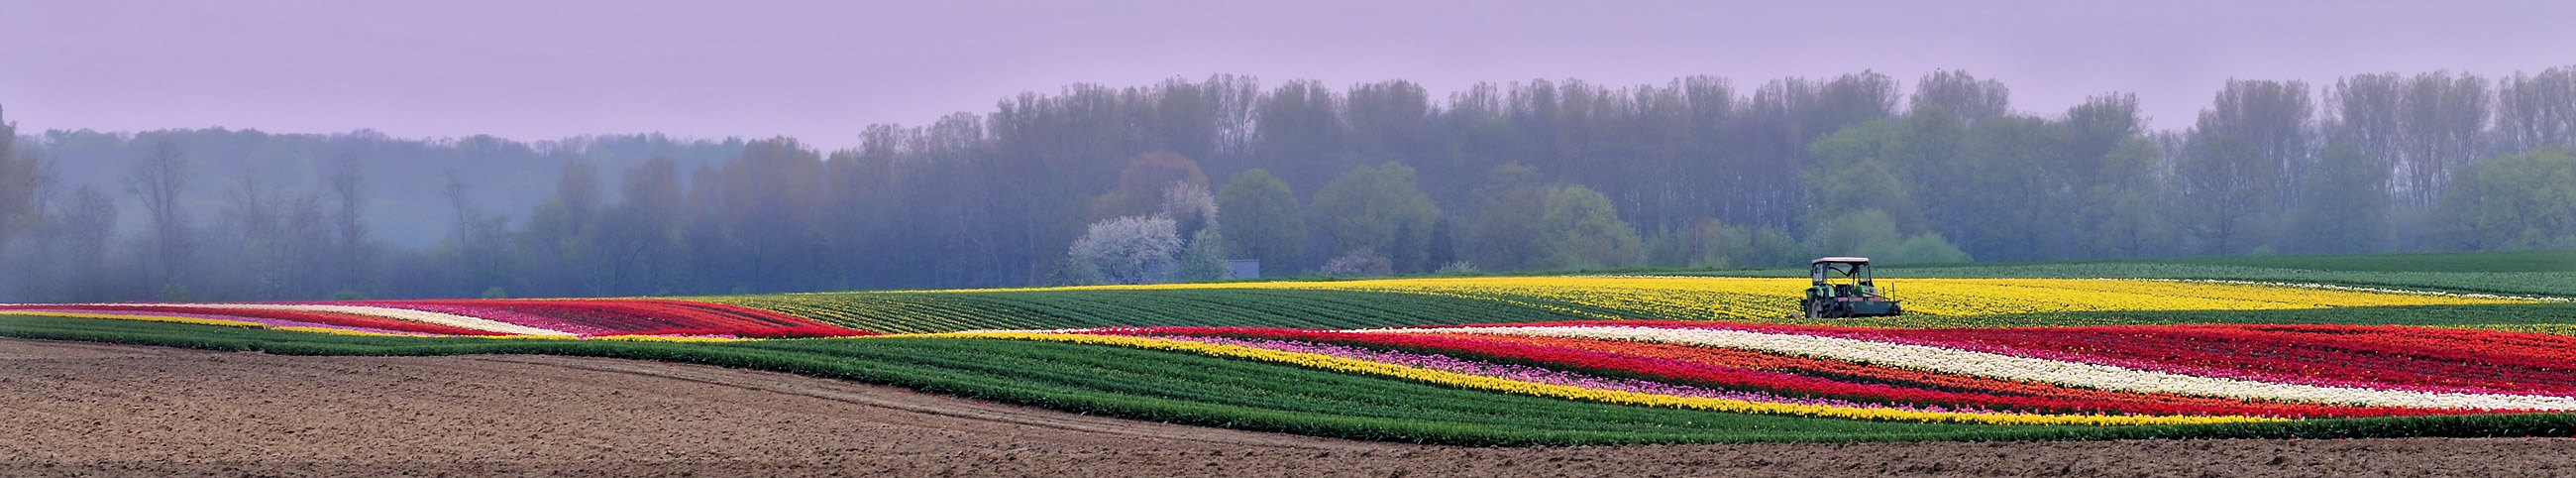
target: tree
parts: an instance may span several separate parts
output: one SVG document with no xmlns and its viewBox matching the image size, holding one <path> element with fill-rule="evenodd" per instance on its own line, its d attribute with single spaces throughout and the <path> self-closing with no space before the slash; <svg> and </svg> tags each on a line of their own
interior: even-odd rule
<svg viewBox="0 0 2576 478">
<path fill-rule="evenodd" d="M 1092 213 L 1104 217 L 1152 214 L 1164 206 L 1167 190 L 1177 183 L 1206 190 L 1209 180 L 1195 161 L 1172 152 L 1154 152 L 1135 157 L 1124 167 L 1114 188 L 1097 200 Z"/>
<path fill-rule="evenodd" d="M 626 170 L 622 176 L 620 202 L 604 211 L 594 227 L 587 230 L 579 241 L 586 246 L 591 270 L 588 279 L 598 293 L 612 295 L 638 295 L 660 293 L 680 285 L 685 253 L 677 241 L 684 198 L 675 161 L 657 157 Z"/>
<path fill-rule="evenodd" d="M 1318 271 L 1329 276 L 1381 276 L 1393 274 L 1392 259 L 1370 247 L 1362 247 L 1328 260 Z"/>
<path fill-rule="evenodd" d="M 2496 128 L 2507 151 L 2529 151 L 2553 147 L 2576 150 L 2576 65 L 2548 68 L 2536 75 L 2520 73 L 2500 79 L 2497 85 Z"/>
<path fill-rule="evenodd" d="M 1427 143 L 1425 135 L 1433 108 L 1427 92 L 1423 87 L 1408 81 L 1395 80 L 1352 87 L 1346 97 L 1346 114 L 1350 128 L 1350 145 L 1356 154 L 1364 160 L 1399 161 L 1413 163 L 1421 160 L 1421 145 Z"/>
<path fill-rule="evenodd" d="M 1864 246 L 1861 251 L 1864 255 L 1884 264 L 1925 264 L 1966 263 L 1974 261 L 1972 256 L 1948 241 L 1937 232 L 1927 232 L 1912 236 L 1892 245 L 1874 244 Z"/>
<path fill-rule="evenodd" d="M 568 222 L 577 228 L 590 222 L 600 209 L 601 196 L 597 167 L 586 161 L 575 160 L 564 163 L 560 171 L 556 187 L 556 201 L 562 204 L 566 211 Z"/>
<path fill-rule="evenodd" d="M 191 174 L 186 157 L 174 141 L 164 136 L 156 141 L 151 152 L 139 160 L 127 177 L 127 191 L 138 196 L 147 212 L 152 245 L 153 283 L 174 283 L 182 277 L 182 268 L 189 258 L 194 243 L 181 200 Z"/>
<path fill-rule="evenodd" d="M 1971 256 L 1936 232 L 1926 232 L 1908 237 L 1902 235 L 1893 227 L 1887 215 L 1874 209 L 1863 209 L 1835 217 L 1817 226 L 1817 233 L 1811 236 L 1809 249 L 1825 255 L 1851 255 L 1871 258 L 1875 263 L 1890 264 L 1963 263 L 1971 261 Z"/>
<path fill-rule="evenodd" d="M 1579 185 L 1558 188 L 1549 194 L 1544 212 L 1538 221 L 1543 250 L 1547 251 L 1545 267 L 1560 269 L 1590 269 L 1628 266 L 1637 259 L 1642 248 L 1640 240 L 1630 224 L 1620 218 L 1608 198 L 1590 189 Z"/>
<path fill-rule="evenodd" d="M 326 191 L 332 206 L 330 218 L 334 240 L 332 246 L 337 272 L 332 282 L 342 290 L 364 290 L 368 288 L 364 282 L 370 275 L 372 255 L 363 221 L 366 201 L 363 158 L 355 153 L 344 153 L 336 158 L 325 180 Z"/>
<path fill-rule="evenodd" d="M 729 262 L 703 279 L 718 280 L 754 291 L 788 290 L 814 278 L 816 262 L 811 259 L 819 247 L 818 227 L 823 204 L 823 166 L 820 154 L 794 139 L 781 137 L 749 143 L 739 159 L 728 161 L 715 179 L 714 216 L 722 228 L 726 254 L 718 258 L 712 254 L 698 259 Z"/>
<path fill-rule="evenodd" d="M 2365 154 L 2355 144 L 2339 142 L 2328 146 L 2320 155 L 2319 174 L 2310 177 L 2309 196 L 2293 215 L 2291 233 L 2281 249 L 2285 252 L 2312 253 L 2358 253 L 2380 251 L 2389 236 L 2391 197 L 2388 186 L 2390 171 L 2389 166 Z"/>
<path fill-rule="evenodd" d="M 2218 95 L 2211 109 L 2204 110 L 2186 134 L 2186 145 L 2176 167 L 2182 183 L 2180 191 L 2192 219 L 2186 222 L 2210 254 L 2240 254 L 2268 241 L 2272 223 L 2289 200 L 2299 195 L 2294 179 L 2304 177 L 2309 158 L 2311 105 L 2304 82 L 2230 80 Z"/>
<path fill-rule="evenodd" d="M 2063 154 L 2066 132 L 2044 119 L 2015 115 L 1976 123 L 1961 147 L 1965 167 L 1960 182 L 1941 185 L 1953 189 L 1961 201 L 1959 215 L 1950 218 L 1965 234 L 1956 237 L 1975 255 L 1993 260 L 2044 260 L 2060 256 L 2072 235 L 2063 220 L 2075 214 L 2076 207 L 2068 190 L 2070 168 Z"/>
<path fill-rule="evenodd" d="M 246 170 L 240 181 L 227 191 L 220 229 L 228 233 L 217 236 L 228 239 L 212 258 L 229 264 L 222 269 L 246 271 L 235 279 L 248 279 L 233 290 L 260 299 L 317 298 L 326 291 L 309 290 L 305 280 L 318 269 L 314 252 L 327 247 L 327 237 L 323 234 L 321 209 L 317 198 L 300 192 L 266 186 L 256 172 Z"/>
<path fill-rule="evenodd" d="M 1128 216 L 1096 222 L 1087 227 L 1085 233 L 1072 244 L 1068 254 L 1072 260 L 1091 264 L 1108 283 L 1133 284 L 1160 282 L 1172 272 L 1176 254 L 1181 250 L 1182 242 L 1175 232 L 1174 220 L 1160 217 Z"/>
<path fill-rule="evenodd" d="M 1800 172 L 1799 179 L 1809 196 L 1808 222 L 1813 223 L 1832 216 L 1864 209 L 1875 209 L 1883 212 L 1899 230 L 1912 231 L 1924 228 L 1924 212 L 1912 191 L 1916 189 L 1886 157 L 1900 148 L 1903 139 L 1895 124 L 1885 121 L 1872 121 L 1850 127 L 1818 140 L 1808 148 L 1812 161 L 1807 169 Z"/>
<path fill-rule="evenodd" d="M 1162 189 L 1160 215 L 1174 219 L 1178 231 L 1182 236 L 1194 235 L 1200 231 L 1218 228 L 1219 209 L 1217 203 L 1204 184 L 1184 181 L 1175 181 Z"/>
<path fill-rule="evenodd" d="M 1425 261 L 1426 266 L 1435 271 L 1450 271 L 1455 265 L 1473 269 L 1472 262 L 1462 262 L 1457 250 L 1460 239 L 1458 235 L 1455 216 L 1444 215 L 1435 220 L 1428 239 L 1431 243 L 1427 246 Z"/>
<path fill-rule="evenodd" d="M 1178 258 L 1172 280 L 1190 282 L 1220 280 L 1228 278 L 1230 271 L 1222 235 L 1215 229 L 1202 229 L 1194 234 Z"/>
<path fill-rule="evenodd" d="M 2576 247 L 2576 161 L 2564 150 L 2544 150 L 2535 153 L 2503 156 L 2467 165 L 2455 173 L 2440 205 L 2445 228 L 2454 246 L 2466 249 L 2523 249 Z"/>
<path fill-rule="evenodd" d="M 2277 179 L 2281 174 L 2278 163 L 2268 160 L 2252 142 L 2240 136 L 2204 127 L 2196 127 L 2189 132 L 2185 150 L 2176 167 L 2180 181 L 2178 194 L 2183 200 L 2185 220 L 2180 222 L 2201 244 L 2203 253 L 2215 255 L 2243 254 L 2261 241 L 2262 224 L 2274 210 Z M 2206 125 L 2210 116 L 2205 112 L 2202 123 Z"/>
<path fill-rule="evenodd" d="M 1342 118 L 1340 97 L 1318 81 L 1307 80 L 1287 82 L 1261 99 L 1256 110 L 1255 154 L 1259 165 L 1272 169 L 1293 187 L 1308 188 L 1326 181 L 1333 173 L 1354 166 L 1348 151 L 1348 127 Z"/>
<path fill-rule="evenodd" d="M 1873 209 L 1862 209 L 1837 215 L 1812 225 L 1812 231 L 1807 238 L 1808 248 L 1822 255 L 1844 255 L 1867 256 L 1865 249 L 1894 244 L 1904 239 L 1886 213 Z"/>
<path fill-rule="evenodd" d="M 2301 196 L 2296 179 L 2305 177 L 2311 158 L 2313 108 L 2306 84 L 2300 81 L 2231 80 L 2218 93 L 2211 109 L 2203 113 L 2193 129 L 2231 136 L 2251 159 L 2271 163 L 2266 169 L 2274 172 L 2263 177 L 2271 182 L 2265 212 L 2278 211 Z"/>
<path fill-rule="evenodd" d="M 2163 155 L 2154 143 L 2142 137 L 2131 137 L 2121 142 L 2116 148 L 2102 156 L 2096 169 L 2099 179 L 2085 190 L 2079 224 L 2089 257 L 2138 257 L 2160 248 L 2170 241 L 2169 226 L 2164 217 L 2166 182 L 2159 163 Z"/>
<path fill-rule="evenodd" d="M 1309 211 L 1310 223 L 1317 229 L 1327 251 L 1353 251 L 1364 247 L 1379 251 L 1388 251 L 1387 255 L 1398 260 L 1410 259 L 1414 262 L 1397 262 L 1392 266 L 1399 272 L 1422 271 L 1426 265 L 1419 263 L 1426 255 L 1431 224 L 1440 214 L 1436 205 L 1416 187 L 1413 168 L 1389 161 L 1383 165 L 1358 167 L 1328 183 L 1317 195 Z M 1404 231 L 1422 231 L 1408 234 Z"/>
<path fill-rule="evenodd" d="M 1475 218 L 1469 227 L 1468 246 L 1471 260 L 1484 270 L 1505 271 L 1526 269 L 1541 261 L 1545 253 L 1540 245 L 1539 218 L 1545 213 L 1548 193 L 1543 177 L 1533 169 L 1516 163 L 1506 163 L 1488 173 L 1486 182 L 1474 192 L 1479 204 Z"/>
<path fill-rule="evenodd" d="M 1057 262 L 1057 266 L 1049 275 L 1046 284 L 1054 286 L 1080 286 L 1105 284 L 1109 281 L 1092 261 L 1076 259 L 1069 256 Z"/>
<path fill-rule="evenodd" d="M 2399 169 L 2404 161 L 2404 108 L 2406 81 L 2399 73 L 2387 73 L 2354 75 L 2339 79 L 2331 88 L 2326 89 L 2324 107 L 2327 112 L 2321 129 L 2326 142 L 2350 145 L 2373 162 Z M 2401 177 L 2390 186 L 2417 187 L 2414 179 Z M 2408 202 L 2421 206 L 2430 202 L 2407 198 Z M 2408 174 L 2414 174 L 2413 167 L 2406 167 Z"/>
<path fill-rule="evenodd" d="M 1225 249 L 1238 257 L 1259 260 L 1266 271 L 1288 272 L 1302 269 L 1306 225 L 1295 195 L 1288 186 L 1262 169 L 1252 169 L 1237 175 L 1220 190 L 1216 198 L 1218 218 L 1224 225 Z"/>
<path fill-rule="evenodd" d="M 486 215 L 474 203 L 471 188 L 462 178 L 451 170 L 447 176 L 446 194 L 455 212 L 457 224 L 452 239 L 432 254 L 456 268 L 450 290 L 444 291 L 439 295 L 455 296 L 471 293 L 481 286 L 485 297 L 505 294 L 505 285 L 517 282 L 524 277 L 518 273 L 522 264 L 512 257 L 509 238 L 513 236 L 506 216 Z"/>
<path fill-rule="evenodd" d="M 10 240 L 15 239 L 28 229 L 24 225 L 38 219 L 37 193 L 47 174 L 45 165 L 32 153 L 22 153 L 16 150 L 16 127 L 14 122 L 7 121 L 5 116 L 0 116 L 0 252 L 4 252 Z"/>
<path fill-rule="evenodd" d="M 1740 228 L 1731 228 L 1715 219 L 1703 218 L 1686 223 L 1680 230 L 1662 230 L 1646 240 L 1645 263 L 1652 266 L 1722 269 L 1730 266 L 1727 255 L 1730 247 L 1740 246 L 1744 239 Z"/>
<path fill-rule="evenodd" d="M 1926 107 L 1937 106 L 1941 113 L 1951 115 L 1962 121 L 1973 122 L 2010 114 L 2009 105 L 2010 89 L 1999 81 L 1991 79 L 1980 80 L 1964 71 L 1937 70 L 1920 79 L 1910 101 L 1910 109 L 1919 112 L 1927 112 Z"/>
<path fill-rule="evenodd" d="M 77 188 L 54 222 L 62 227 L 63 233 L 57 238 L 64 243 L 62 260 L 70 266 L 67 293 L 62 299 L 68 301 L 107 301 L 113 292 L 108 281 L 108 253 L 111 242 L 115 239 L 114 230 L 118 212 L 114 199 L 94 186 L 84 184 Z"/>
<path fill-rule="evenodd" d="M 1816 255 L 1793 239 L 1786 230 L 1774 227 L 1727 226 L 1726 262 L 1732 267 L 1796 267 L 1804 264 Z"/>
<path fill-rule="evenodd" d="M 2418 207 L 2431 206 L 2440 196 L 2440 188 L 2448 183 L 2447 175 L 2462 164 L 2491 155 L 2484 145 L 2492 95 L 2484 79 L 2473 75 L 2452 76 L 2447 72 L 2432 72 L 2418 75 L 2405 83 L 2399 117 L 2398 167 L 2405 172 L 2395 175 L 2406 180 L 2405 204 Z"/>
</svg>

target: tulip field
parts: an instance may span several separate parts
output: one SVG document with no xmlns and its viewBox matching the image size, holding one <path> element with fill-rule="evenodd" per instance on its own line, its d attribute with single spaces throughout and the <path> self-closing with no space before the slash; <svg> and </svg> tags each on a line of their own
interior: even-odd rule
<svg viewBox="0 0 2576 478">
<path fill-rule="evenodd" d="M 2576 311 L 2564 284 L 2518 286 L 2513 294 L 2470 287 L 2409 287 L 2217 277 L 1988 277 L 1883 279 L 1910 313 L 1899 317 L 1835 320 L 1792 319 L 1803 279 L 1664 275 L 1464 277 L 645 298 L 212 303 L 0 304 L 0 337 L 114 342 L 293 355 L 547 354 L 661 360 L 785 372 L 1075 412 L 1183 424 L 1368 440 L 1479 445 L 1664 443 L 1755 441 L 1997 440 L 2265 437 L 2576 436 Z"/>
</svg>

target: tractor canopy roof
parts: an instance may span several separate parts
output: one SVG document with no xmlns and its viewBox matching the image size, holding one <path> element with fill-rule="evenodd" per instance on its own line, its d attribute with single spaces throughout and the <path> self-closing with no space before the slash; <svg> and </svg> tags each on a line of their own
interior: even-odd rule
<svg viewBox="0 0 2576 478">
<path fill-rule="evenodd" d="M 1868 264 L 1871 259 L 1864 257 L 1821 257 L 1811 261 L 1811 265 L 1826 263 L 1845 263 Z"/>
</svg>

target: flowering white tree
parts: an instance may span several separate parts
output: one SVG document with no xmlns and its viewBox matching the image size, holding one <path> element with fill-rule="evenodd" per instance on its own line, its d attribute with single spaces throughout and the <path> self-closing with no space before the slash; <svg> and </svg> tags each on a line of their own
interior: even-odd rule
<svg viewBox="0 0 2576 478">
<path fill-rule="evenodd" d="M 1136 284 L 1161 281 L 1168 275 L 1183 244 L 1172 219 L 1158 216 L 1125 216 L 1093 223 L 1070 247 L 1070 260 L 1092 264 L 1109 283 Z"/>
</svg>

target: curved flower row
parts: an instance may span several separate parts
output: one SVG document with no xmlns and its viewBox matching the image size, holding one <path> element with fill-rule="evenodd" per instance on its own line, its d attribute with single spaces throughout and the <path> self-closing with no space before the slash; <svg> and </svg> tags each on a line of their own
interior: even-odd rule
<svg viewBox="0 0 2576 478">
<path fill-rule="evenodd" d="M 2289 324 L 2236 324 L 2015 328 L 1915 329 L 1666 321 L 1585 321 L 1523 324 L 1527 326 L 1618 326 L 1696 329 L 1707 328 L 1810 335 L 1927 346 L 2183 374 L 2314 385 L 2480 393 L 2532 393 L 2576 396 L 2576 336 L 2420 327 Z"/>
<path fill-rule="evenodd" d="M 468 336 L 578 337 L 611 336 L 752 337 L 771 338 L 849 336 L 874 334 L 769 311 L 729 305 L 661 299 L 561 299 L 553 300 L 421 300 L 288 303 L 118 303 L 96 304 L 0 304 L 0 311 L 44 312 L 48 315 L 86 314 L 133 320 L 143 317 L 186 318 L 257 323 L 265 326 L 332 329 L 361 333 L 421 334 Z"/>
<path fill-rule="evenodd" d="M 1187 352 L 1295 365 L 1324 370 L 1391 377 L 1462 388 L 1619 404 L 1695 409 L 1726 412 L 1790 415 L 1852 419 L 2023 425 L 2133 425 L 2225 423 L 2281 420 L 2276 418 L 2241 416 L 2160 416 L 1982 413 L 1764 402 L 1722 398 L 1676 396 L 1616 390 L 1605 390 L 1482 376 L 1309 353 L 1289 352 L 1233 345 L 1127 336 L 1055 333 L 979 332 L 969 333 L 925 334 L 919 336 L 983 338 L 1065 342 Z"/>
<path fill-rule="evenodd" d="M 2185 374 L 1918 345 L 1821 336 L 1722 329 L 1700 329 L 1612 326 L 1505 326 L 1370 330 L 1365 332 L 1418 334 L 1427 333 L 1490 334 L 1642 341 L 1749 350 L 1881 365 L 1907 369 L 2121 391 L 2226 397 L 2244 399 L 2354 406 L 2510 410 L 2576 410 L 2576 398 L 2549 395 L 2434 392 L 2280 383 Z"/>
<path fill-rule="evenodd" d="M 1320 343 L 1280 340 L 1240 339 L 1218 336 L 1175 335 L 1148 337 L 1153 338 L 1249 347 L 1297 353 L 1307 353 L 1519 381 L 1595 389 L 1690 397 L 1726 398 L 1746 401 L 1872 408 L 1912 409 L 1934 411 L 1980 411 L 1976 410 L 1951 410 L 1939 407 L 1918 407 L 1894 406 L 1829 399 L 1791 397 L 1764 393 L 1713 389 L 1643 380 L 1598 377 L 1532 366 L 1514 365 L 1462 359 L 1445 355 L 1413 353 Z"/>
<path fill-rule="evenodd" d="M 510 335 L 506 332 L 457 327 L 452 325 L 338 310 L 316 310 L 300 308 L 251 308 L 222 306 L 208 307 L 203 304 L 72 304 L 37 306 L 7 306 L 0 309 L 36 312 L 97 314 L 127 318 L 144 316 L 163 317 L 179 317 L 250 322 L 279 326 L 339 328 L 368 332 L 482 336 Z"/>
<path fill-rule="evenodd" d="M 2144 393 L 2082 388 L 2051 384 L 1919 371 L 1877 365 L 1739 350 L 1657 343 L 1546 337 L 1495 335 L 1470 336 L 1463 334 L 1457 337 L 1504 343 L 1609 351 L 1636 356 L 1668 359 L 1707 366 L 1743 368 L 1858 383 L 1874 383 L 1996 408 L 2156 414 L 2222 414 L 2291 417 L 2349 417 L 2453 413 L 2449 410 L 2384 407 L 2348 407 L 2310 404 L 2278 403 L 2160 393 Z"/>
<path fill-rule="evenodd" d="M 2090 389 L 1961 375 L 1925 372 L 1875 365 L 1716 348 L 1611 340 L 1476 334 L 1401 334 L 1250 328 L 1149 328 L 1099 330 L 1092 333 L 1240 337 L 1310 341 L 1526 363 L 1571 370 L 1787 396 L 1833 399 L 1894 406 L 1920 405 L 2046 413 L 2100 413 L 2162 415 L 2239 415 L 2285 417 L 2337 417 L 2473 413 L 2481 411 L 2382 407 L 2357 407 L 2294 403 L 2252 402 L 2236 399 Z"/>
</svg>

